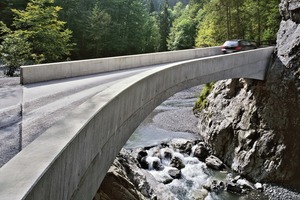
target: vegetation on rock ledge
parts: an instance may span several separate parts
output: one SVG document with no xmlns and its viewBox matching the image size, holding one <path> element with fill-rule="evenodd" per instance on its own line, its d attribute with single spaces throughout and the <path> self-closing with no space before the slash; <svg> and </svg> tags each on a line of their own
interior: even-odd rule
<svg viewBox="0 0 300 200">
<path fill-rule="evenodd" d="M 207 107 L 208 103 L 206 99 L 207 97 L 211 92 L 214 87 L 214 83 L 208 83 L 206 84 L 205 84 L 193 108 L 193 112 L 196 113 L 200 112 L 200 111 L 206 107 Z"/>
</svg>

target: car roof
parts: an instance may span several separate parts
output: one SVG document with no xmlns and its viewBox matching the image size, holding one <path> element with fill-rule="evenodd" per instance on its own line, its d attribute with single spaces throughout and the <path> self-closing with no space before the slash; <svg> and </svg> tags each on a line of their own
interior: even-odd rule
<svg viewBox="0 0 300 200">
<path fill-rule="evenodd" d="M 231 40 L 226 40 L 229 41 L 243 41 L 245 39 L 233 39 Z"/>
</svg>

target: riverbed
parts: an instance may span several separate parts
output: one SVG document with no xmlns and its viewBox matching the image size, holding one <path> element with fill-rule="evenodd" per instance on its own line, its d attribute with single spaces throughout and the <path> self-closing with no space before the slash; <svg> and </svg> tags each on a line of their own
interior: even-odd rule
<svg viewBox="0 0 300 200">
<path fill-rule="evenodd" d="M 136 130 L 124 147 L 127 149 L 134 149 L 140 147 L 147 147 L 160 144 L 163 142 L 168 142 L 175 138 L 182 138 L 190 140 L 196 140 L 201 139 L 199 135 L 199 129 L 197 128 L 198 120 L 194 115 L 192 109 L 197 98 L 201 91 L 203 86 L 197 86 L 178 93 L 173 96 L 164 102 L 153 111 Z M 185 174 L 183 179 L 175 181 L 168 185 L 170 191 L 174 193 L 179 200 L 191 200 L 196 199 L 193 195 L 198 191 L 193 191 L 193 188 L 202 187 L 202 185 L 211 180 L 216 179 L 221 181 L 226 179 L 227 174 L 223 174 L 206 168 L 205 163 L 201 162 L 189 162 L 184 172 Z M 276 186 L 264 184 L 265 192 L 256 191 L 256 190 L 244 195 L 233 194 L 227 191 L 217 192 L 210 192 L 204 200 L 222 200 L 226 199 L 235 200 L 240 200 L 257 199 L 261 200 L 268 199 L 289 199 L 293 200 L 300 199 L 299 193 Z M 153 170 L 149 170 L 152 175 L 158 180 L 163 176 L 163 172 L 158 172 Z M 192 158 L 186 157 L 187 161 Z"/>
<path fill-rule="evenodd" d="M 197 86 L 178 93 L 168 99 L 155 109 L 143 122 L 136 130 L 126 144 L 124 148 L 133 148 L 149 146 L 160 144 L 161 142 L 165 142 L 169 141 L 174 138 L 199 139 L 199 131 L 197 127 L 197 118 L 193 115 L 192 108 L 196 100 L 198 95 L 202 88 L 202 86 Z"/>
</svg>

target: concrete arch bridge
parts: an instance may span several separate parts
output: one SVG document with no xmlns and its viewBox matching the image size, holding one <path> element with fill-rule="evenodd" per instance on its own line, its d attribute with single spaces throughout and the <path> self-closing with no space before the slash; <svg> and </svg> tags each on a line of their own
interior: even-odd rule
<svg viewBox="0 0 300 200">
<path fill-rule="evenodd" d="M 47 200 L 74 199 L 79 200 L 92 199 L 113 161 L 132 133 L 153 109 L 175 93 L 187 88 L 197 85 L 224 79 L 237 78 L 246 78 L 263 80 L 268 67 L 270 58 L 274 48 L 270 47 L 231 54 L 221 55 L 219 47 L 208 48 L 120 57 L 58 63 L 22 67 L 22 83 L 25 84 L 56 79 L 61 79 L 90 74 L 111 71 L 121 71 L 125 73 L 127 69 L 145 66 L 152 66 L 141 72 L 116 82 L 71 111 L 66 117 L 53 125 L 20 152 L 0 169 L 0 200 L 17 200 L 26 199 Z"/>
</svg>

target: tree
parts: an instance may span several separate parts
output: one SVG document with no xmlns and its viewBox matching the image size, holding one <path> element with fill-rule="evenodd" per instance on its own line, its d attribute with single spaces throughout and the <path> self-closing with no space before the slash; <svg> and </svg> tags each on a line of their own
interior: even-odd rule
<svg viewBox="0 0 300 200">
<path fill-rule="evenodd" d="M 164 3 L 159 14 L 160 26 L 160 33 L 161 37 L 160 44 L 160 51 L 165 51 L 168 49 L 167 44 L 167 39 L 170 32 L 171 24 L 170 18 L 169 7 L 167 0 L 164 0 Z"/>
<path fill-rule="evenodd" d="M 187 6 L 178 18 L 176 18 L 172 25 L 168 39 L 168 49 L 171 50 L 175 50 L 192 48 L 194 45 L 195 31 L 196 27 L 195 26 L 195 21 L 189 15 L 189 6 Z"/>
<path fill-rule="evenodd" d="M 228 26 L 226 22 L 223 21 L 227 19 L 227 12 L 220 12 L 220 10 L 224 10 L 224 4 L 221 3 L 226 3 L 219 0 L 211 0 L 210 2 L 204 5 L 201 19 L 202 19 L 198 24 L 198 31 L 196 35 L 196 46 L 198 47 L 202 47 L 219 45 L 227 39 L 227 26 Z"/>
<path fill-rule="evenodd" d="M 86 25 L 90 23 L 89 19 L 88 19 L 91 15 L 95 6 L 96 2 L 99 2 L 99 0 L 55 0 L 55 5 L 63 8 L 59 13 L 61 20 L 67 22 L 66 27 L 72 31 L 72 41 L 76 44 L 76 48 L 72 52 L 71 59 L 83 59 L 92 57 L 95 55 L 90 55 L 93 47 L 90 47 L 91 43 L 90 39 L 87 33 L 88 29 Z M 101 6 L 99 3 L 99 9 Z"/>
<path fill-rule="evenodd" d="M 225 40 L 237 38 L 250 40 L 252 41 L 256 41 L 258 45 L 264 40 L 275 40 L 277 31 L 279 26 L 280 18 L 278 10 L 278 0 L 263 1 L 261 0 L 209 0 L 207 4 L 204 5 L 202 14 L 203 18 L 199 20 L 198 26 L 198 30 L 196 38 L 196 46 L 215 45 L 221 45 Z"/>
<path fill-rule="evenodd" d="M 60 61 L 64 56 L 69 55 L 72 48 L 73 44 L 70 43 L 71 33 L 72 33 L 69 29 L 64 29 L 65 22 L 58 20 L 58 12 L 62 9 L 57 6 L 53 6 L 53 0 L 31 0 L 27 5 L 26 10 L 19 10 L 13 9 L 15 16 L 14 20 L 13 25 L 18 31 L 24 32 L 24 34 L 28 36 L 28 40 L 32 45 L 33 53 L 40 57 L 44 57 L 44 61 L 40 60 L 43 62 L 47 62 Z"/>
<path fill-rule="evenodd" d="M 87 40 L 89 44 L 88 47 L 89 51 L 89 55 L 92 57 L 101 57 L 103 48 L 104 46 L 104 38 L 107 33 L 108 33 L 109 29 L 109 23 L 111 23 L 111 17 L 105 11 L 101 9 L 98 3 L 96 3 L 93 8 L 91 13 L 89 13 L 86 24 L 86 31 L 85 31 L 88 37 Z"/>
<path fill-rule="evenodd" d="M 98 57 L 126 55 L 140 53 L 157 51 L 157 40 L 160 36 L 158 29 L 158 19 L 155 19 L 154 15 L 151 11 L 153 8 L 152 0 L 69 0 L 56 0 L 56 4 L 63 8 L 59 15 L 67 22 L 67 26 L 73 31 L 73 40 L 77 43 L 77 47 L 73 53 L 72 59 L 82 59 Z"/>
<path fill-rule="evenodd" d="M 159 51 L 160 39 L 159 26 L 157 20 L 155 16 L 150 16 L 147 21 L 145 25 L 144 24 L 145 30 L 145 47 L 144 52 L 147 53 L 155 52 Z"/>
<path fill-rule="evenodd" d="M 13 14 L 12 9 L 25 9 L 26 6 L 29 0 L 1 0 L 0 3 L 0 18 L 5 24 L 10 25 L 12 24 L 13 18 Z"/>
<path fill-rule="evenodd" d="M 35 63 L 50 62 L 61 61 L 65 56 L 69 55 L 71 50 L 73 46 L 70 42 L 71 35 L 71 31 L 67 29 L 64 29 L 65 22 L 60 21 L 58 18 L 58 12 L 62 9 L 57 6 L 53 6 L 53 0 L 31 0 L 27 5 L 25 10 L 21 10 L 13 9 L 14 16 L 14 20 L 12 24 L 13 30 L 6 31 L 7 34 L 3 36 L 5 39 L 2 45 L 2 51 L 16 48 L 16 43 L 10 41 L 13 40 L 18 41 L 25 40 L 24 43 L 28 44 L 30 48 L 26 48 L 30 51 L 30 58 L 27 62 Z M 3 26 L 2 27 L 3 32 Z"/>
<path fill-rule="evenodd" d="M 4 40 L 1 45 L 1 58 L 5 61 L 7 65 L 13 68 L 17 68 L 27 60 L 26 63 L 36 63 L 60 61 L 66 56 L 69 55 L 73 44 L 70 43 L 71 31 L 67 29 L 64 29 L 65 22 L 58 20 L 58 13 L 61 8 L 53 5 L 53 0 L 31 0 L 27 5 L 25 10 L 21 10 L 13 9 L 14 19 L 12 26 L 15 30 L 11 30 L 2 24 L 1 29 L 4 34 Z M 20 55 L 25 55 L 21 62 L 15 62 Z M 28 52 L 30 52 L 30 57 L 26 56 Z M 24 51 L 20 50 L 24 45 Z M 12 49 L 16 50 L 15 54 L 13 53 Z"/>
<path fill-rule="evenodd" d="M 0 46 L 0 57 L 7 67 L 8 69 L 6 73 L 6 75 L 11 76 L 13 76 L 16 69 L 20 66 L 26 64 L 26 63 L 30 57 L 32 48 L 31 48 L 30 44 L 27 40 L 26 36 L 19 32 L 11 33 L 11 30 L 7 28 L 5 24 L 1 21 L 0 23 L 1 29 L 0 27 L 1 32 L 7 34 L 3 39 L 2 43 Z"/>
<path fill-rule="evenodd" d="M 149 41 L 150 40 L 148 30 L 154 31 L 156 24 L 155 26 L 153 19 L 150 19 L 148 4 L 141 0 L 105 0 L 101 2 L 102 7 L 111 17 L 111 22 L 109 25 L 109 30 L 106 36 L 105 49 L 104 56 L 108 56 L 127 55 L 141 53 L 145 52 Z M 145 27 L 146 24 L 150 25 L 154 27 Z"/>
<path fill-rule="evenodd" d="M 197 24 L 204 18 L 203 13 L 203 6 L 210 0 L 190 0 L 188 5 L 184 7 L 182 3 L 180 2 L 175 5 L 171 13 L 172 25 L 168 40 L 168 46 L 169 50 L 185 49 L 195 47 L 195 40 L 197 29 Z"/>
</svg>

